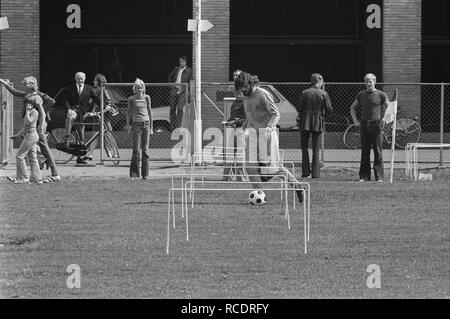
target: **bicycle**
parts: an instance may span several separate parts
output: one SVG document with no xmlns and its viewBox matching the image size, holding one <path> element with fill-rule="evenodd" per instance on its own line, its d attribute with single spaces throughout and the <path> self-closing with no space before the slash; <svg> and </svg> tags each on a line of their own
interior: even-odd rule
<svg viewBox="0 0 450 319">
<path fill-rule="evenodd" d="M 65 164 L 70 162 L 75 156 L 75 155 L 57 149 L 56 146 L 62 143 L 66 134 L 66 128 L 55 128 L 47 132 L 46 136 L 49 146 L 52 150 L 57 164 Z M 108 126 L 103 123 L 104 131 L 104 149 L 108 158 L 120 158 L 117 144 Z M 82 143 L 77 131 L 72 131 L 67 140 L 68 143 L 75 143 L 80 144 Z M 95 132 L 91 138 L 84 144 L 87 149 L 95 139 L 100 138 L 100 130 Z M 100 112 L 93 112 L 84 114 L 83 119 L 90 118 L 95 118 L 100 120 L 101 114 Z M 101 125 L 97 122 L 95 123 L 73 122 L 73 128 L 77 125 L 92 126 Z M 119 165 L 120 161 L 115 159 L 112 164 Z M 108 105 L 103 112 L 105 113 L 110 111 Z"/>
<path fill-rule="evenodd" d="M 418 143 L 421 137 L 422 130 L 418 122 L 414 120 L 407 118 L 401 118 L 396 121 L 396 138 L 395 143 L 396 147 L 401 149 L 405 149 L 408 143 Z M 360 131 L 360 127 L 356 127 L 355 124 L 351 124 L 345 131 L 343 137 L 343 141 L 346 147 L 350 149 L 361 149 Z M 383 129 L 384 134 L 384 142 L 390 146 L 392 142 L 392 134 L 393 122 L 385 125 Z"/>
</svg>

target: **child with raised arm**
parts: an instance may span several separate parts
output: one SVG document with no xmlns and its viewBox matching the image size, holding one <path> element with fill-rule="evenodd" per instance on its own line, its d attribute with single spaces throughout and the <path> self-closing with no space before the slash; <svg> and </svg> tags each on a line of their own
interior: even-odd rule
<svg viewBox="0 0 450 319">
<path fill-rule="evenodd" d="M 39 138 L 38 145 L 42 154 L 45 158 L 44 162 L 40 164 L 41 169 L 45 165 L 51 169 L 51 176 L 43 181 L 46 183 L 60 181 L 61 179 L 57 169 L 54 157 L 49 146 L 45 135 L 46 131 L 47 120 L 50 121 L 50 108 L 55 104 L 55 100 L 48 95 L 38 90 L 38 86 L 36 78 L 32 76 L 28 76 L 23 79 L 22 83 L 24 87 L 24 90 L 17 90 L 4 80 L 0 78 L 0 83 L 2 83 L 9 92 L 15 96 L 24 98 L 23 114 L 25 114 L 25 97 L 30 94 L 36 94 L 40 96 L 43 101 L 42 106 L 46 115 L 46 119 L 40 122 L 43 129 L 38 132 Z"/>
<path fill-rule="evenodd" d="M 45 119 L 45 115 L 42 106 L 43 100 L 38 94 L 30 94 L 24 97 L 25 110 L 24 119 L 24 127 L 17 133 L 11 136 L 11 138 L 16 138 L 23 136 L 22 142 L 16 154 L 16 177 L 8 177 L 8 179 L 16 184 L 20 184 L 32 182 L 39 184 L 43 183 L 37 155 L 37 144 L 39 140 L 38 129 L 42 130 L 42 125 L 37 126 L 38 120 L 41 124 Z M 31 172 L 31 178 L 27 171 L 26 158 L 28 158 Z"/>
<path fill-rule="evenodd" d="M 133 85 L 133 89 L 134 95 L 131 96 L 128 101 L 128 107 L 126 119 L 127 121 L 127 129 L 128 133 L 132 132 L 133 148 L 130 169 L 130 176 L 132 179 L 137 178 L 141 175 L 143 179 L 147 179 L 149 174 L 149 142 L 150 134 L 153 134 L 153 129 L 151 103 L 150 96 L 146 94 L 145 84 L 142 80 L 137 78 Z M 141 170 L 139 163 L 141 158 Z"/>
</svg>

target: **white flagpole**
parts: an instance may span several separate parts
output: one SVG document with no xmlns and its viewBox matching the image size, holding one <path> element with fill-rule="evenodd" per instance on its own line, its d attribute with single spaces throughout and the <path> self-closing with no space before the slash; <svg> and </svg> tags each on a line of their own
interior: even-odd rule
<svg viewBox="0 0 450 319">
<path fill-rule="evenodd" d="M 398 94 L 398 89 L 396 89 L 394 94 L 394 98 L 393 100 L 394 104 L 393 111 L 394 116 L 393 121 L 392 130 L 391 151 L 391 163 L 390 178 L 390 182 L 392 185 L 393 181 L 394 163 L 395 157 L 395 151 L 396 131 L 396 120 L 397 114 Z"/>
<path fill-rule="evenodd" d="M 196 62 L 195 67 L 195 99 L 191 99 L 194 101 L 194 132 L 192 141 L 193 141 L 194 152 L 202 161 L 202 129 L 201 100 L 202 96 L 201 91 L 201 33 L 206 32 L 214 26 L 207 20 L 201 20 L 201 0 L 196 0 L 195 19 L 188 19 L 188 31 L 195 31 L 195 58 Z"/>
<path fill-rule="evenodd" d="M 196 25 L 196 46 L 195 50 L 196 66 L 196 76 L 195 80 L 196 86 L 195 112 L 194 131 L 194 152 L 196 156 L 200 156 L 200 160 L 202 161 L 201 157 L 202 151 L 202 126 L 201 103 L 201 0 L 197 0 Z"/>
</svg>

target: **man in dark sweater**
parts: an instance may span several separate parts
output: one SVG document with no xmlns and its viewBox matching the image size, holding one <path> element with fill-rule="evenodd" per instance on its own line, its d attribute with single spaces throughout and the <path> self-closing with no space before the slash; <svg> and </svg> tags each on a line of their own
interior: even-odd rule
<svg viewBox="0 0 450 319">
<path fill-rule="evenodd" d="M 331 102 L 328 93 L 322 90 L 323 84 L 323 77 L 317 73 L 311 74 L 311 87 L 303 91 L 300 96 L 298 109 L 299 115 L 298 121 L 301 132 L 302 162 L 302 177 L 310 177 L 312 172 L 312 178 L 320 178 L 319 144 L 320 137 L 322 133 L 324 124 L 324 117 L 325 113 L 331 113 L 332 109 Z M 312 171 L 310 164 L 308 147 L 310 136 L 312 140 L 312 149 L 313 153 L 312 162 Z"/>
<path fill-rule="evenodd" d="M 367 89 L 358 93 L 355 100 L 351 106 L 350 111 L 353 121 L 356 126 L 361 128 L 361 158 L 359 175 L 360 181 L 368 181 L 371 179 L 370 162 L 370 151 L 373 146 L 374 158 L 373 168 L 375 180 L 379 182 L 383 182 L 384 174 L 384 170 L 382 153 L 383 135 L 383 130 L 385 123 L 383 119 L 389 102 L 387 95 L 383 92 L 375 88 L 376 78 L 374 74 L 369 73 L 363 78 Z M 358 106 L 360 109 L 360 121 L 358 120 L 356 110 Z"/>
</svg>

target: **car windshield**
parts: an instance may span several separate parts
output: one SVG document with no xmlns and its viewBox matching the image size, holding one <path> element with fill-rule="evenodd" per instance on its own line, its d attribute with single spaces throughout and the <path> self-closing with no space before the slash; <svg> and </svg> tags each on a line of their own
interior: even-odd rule
<svg viewBox="0 0 450 319">
<path fill-rule="evenodd" d="M 108 87 L 108 93 L 110 97 L 112 103 L 117 104 L 124 103 L 128 103 L 128 98 L 119 88 L 113 87 Z"/>
<path fill-rule="evenodd" d="M 261 85 L 260 87 L 265 90 L 272 94 L 272 95 L 274 99 L 274 103 L 279 103 L 280 101 L 280 100 L 277 94 L 274 93 L 272 89 L 268 86 Z"/>
</svg>

